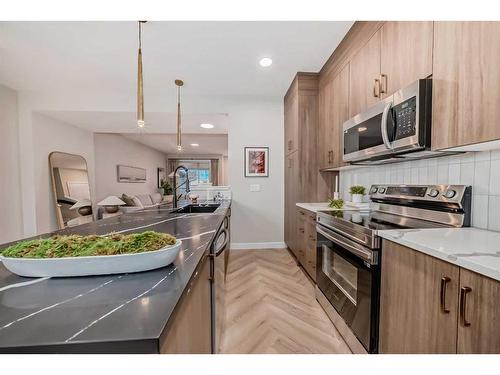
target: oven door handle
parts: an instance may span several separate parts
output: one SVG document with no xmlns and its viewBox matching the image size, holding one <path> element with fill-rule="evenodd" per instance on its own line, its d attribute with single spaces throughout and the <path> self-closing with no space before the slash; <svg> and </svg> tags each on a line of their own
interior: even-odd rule
<svg viewBox="0 0 500 375">
<path fill-rule="evenodd" d="M 392 149 L 393 147 L 392 143 L 389 140 L 387 129 L 387 121 L 389 113 L 390 110 L 392 106 L 392 102 L 390 102 L 386 104 L 382 113 L 381 126 L 381 131 L 383 142 L 386 148 L 388 149 Z"/>
<path fill-rule="evenodd" d="M 356 256 L 368 262 L 372 265 L 376 265 L 378 262 L 377 252 L 374 252 L 364 248 L 364 247 L 353 242 L 348 239 L 344 238 L 337 234 L 326 229 L 322 228 L 318 225 L 316 229 L 318 233 L 324 236 L 329 240 L 341 246 Z"/>
</svg>

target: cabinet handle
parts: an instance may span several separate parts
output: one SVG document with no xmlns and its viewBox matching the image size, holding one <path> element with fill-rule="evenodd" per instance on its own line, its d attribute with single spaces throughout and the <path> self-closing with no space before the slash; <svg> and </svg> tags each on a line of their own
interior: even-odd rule
<svg viewBox="0 0 500 375">
<path fill-rule="evenodd" d="M 441 311 L 444 313 L 450 313 L 450 310 L 446 308 L 446 291 L 447 285 L 451 280 L 449 277 L 445 276 L 441 279 L 440 299 Z"/>
<path fill-rule="evenodd" d="M 291 150 L 293 145 L 293 141 L 291 140 L 289 140 L 288 143 L 288 150 Z"/>
<path fill-rule="evenodd" d="M 466 286 L 461 288 L 460 299 L 460 316 L 461 322 L 464 327 L 468 327 L 472 324 L 467 320 L 466 316 L 466 312 L 467 306 L 466 307 L 467 298 L 467 294 L 472 291 L 472 288 Z"/>
<path fill-rule="evenodd" d="M 377 78 L 374 79 L 373 90 L 373 96 L 377 98 L 381 97 L 380 96 L 380 80 Z"/>
<path fill-rule="evenodd" d="M 387 75 L 385 74 L 381 74 L 380 83 L 380 93 L 387 93 Z"/>
<path fill-rule="evenodd" d="M 328 163 L 331 164 L 332 162 L 332 151 L 328 151 Z"/>
</svg>

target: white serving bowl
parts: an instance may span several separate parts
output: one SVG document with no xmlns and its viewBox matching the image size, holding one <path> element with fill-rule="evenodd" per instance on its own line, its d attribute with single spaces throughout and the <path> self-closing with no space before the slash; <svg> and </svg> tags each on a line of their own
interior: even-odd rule
<svg viewBox="0 0 500 375">
<path fill-rule="evenodd" d="M 0 260 L 9 271 L 20 276 L 29 277 L 68 277 L 130 273 L 146 271 L 163 267 L 172 263 L 176 258 L 181 248 L 182 241 L 178 239 L 174 245 L 165 247 L 158 250 L 133 254 L 108 255 L 96 256 L 52 258 L 37 259 L 31 258 L 15 258 L 0 256 Z"/>
</svg>

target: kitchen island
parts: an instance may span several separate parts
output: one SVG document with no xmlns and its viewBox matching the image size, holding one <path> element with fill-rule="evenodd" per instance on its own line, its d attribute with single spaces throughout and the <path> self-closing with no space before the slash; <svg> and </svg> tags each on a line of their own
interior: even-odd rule
<svg viewBox="0 0 500 375">
<path fill-rule="evenodd" d="M 192 278 L 196 276 L 199 265 L 207 260 L 210 247 L 230 205 L 230 200 L 224 200 L 213 214 L 191 214 L 173 213 L 167 208 L 156 208 L 127 214 L 59 231 L 58 234 L 104 235 L 112 232 L 135 233 L 150 230 L 171 234 L 182 241 L 182 248 L 174 263 L 164 268 L 141 273 L 71 278 L 25 278 L 11 274 L 0 262 L 0 353 L 158 353 L 176 307 L 182 299 Z"/>
</svg>

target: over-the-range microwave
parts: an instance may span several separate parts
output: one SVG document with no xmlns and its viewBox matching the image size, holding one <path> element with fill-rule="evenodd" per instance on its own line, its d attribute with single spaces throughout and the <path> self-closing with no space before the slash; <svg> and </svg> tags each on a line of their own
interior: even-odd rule
<svg viewBox="0 0 500 375">
<path fill-rule="evenodd" d="M 432 79 L 421 79 L 389 96 L 370 108 L 348 120 L 343 125 L 343 160 L 352 164 L 380 164 L 439 156 L 447 153 L 431 151 Z"/>
</svg>

